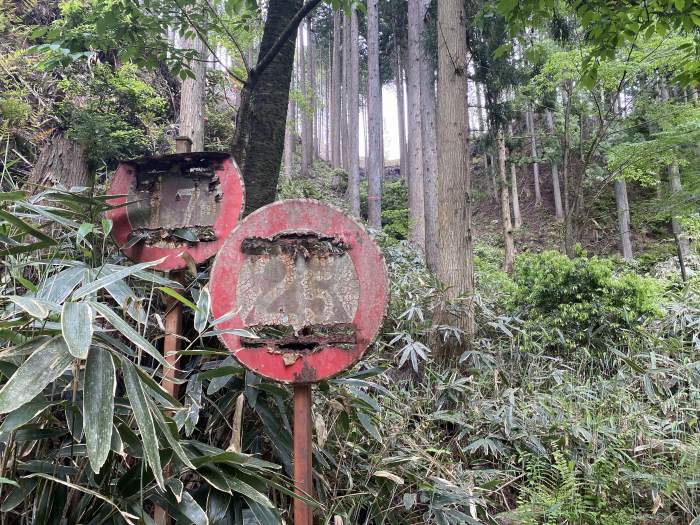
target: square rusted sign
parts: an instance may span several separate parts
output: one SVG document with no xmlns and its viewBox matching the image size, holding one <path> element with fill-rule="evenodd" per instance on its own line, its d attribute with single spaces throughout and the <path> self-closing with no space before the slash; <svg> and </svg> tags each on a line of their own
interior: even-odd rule
<svg viewBox="0 0 700 525">
<path fill-rule="evenodd" d="M 198 264 L 214 254 L 238 221 L 243 208 L 244 192 L 239 170 L 230 156 L 224 153 L 200 152 L 141 158 L 121 163 L 114 176 L 108 192 L 116 197 L 108 202 L 115 207 L 107 215 L 114 222 L 113 235 L 123 252 L 131 258 L 140 262 L 156 260 L 167 257 L 158 269 L 179 269 L 185 267 L 186 261 L 179 255 L 186 250 Z"/>
</svg>

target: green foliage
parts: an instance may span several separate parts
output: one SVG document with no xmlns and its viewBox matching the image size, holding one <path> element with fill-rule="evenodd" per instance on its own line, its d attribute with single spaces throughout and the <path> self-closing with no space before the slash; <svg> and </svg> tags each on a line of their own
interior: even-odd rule
<svg viewBox="0 0 700 525">
<path fill-rule="evenodd" d="M 522 310 L 524 328 L 531 337 L 547 347 L 575 350 L 579 346 L 604 349 L 622 342 L 629 331 L 639 327 L 647 320 L 659 316 L 659 285 L 651 279 L 642 277 L 630 271 L 615 271 L 612 261 L 596 257 L 590 258 L 581 255 L 573 260 L 558 252 L 550 251 L 540 254 L 523 254 L 517 258 L 514 278 L 516 289 L 511 301 L 513 305 Z"/>
<path fill-rule="evenodd" d="M 686 84 L 697 81 L 700 77 L 700 62 L 698 52 L 700 42 L 697 38 L 697 29 L 700 25 L 700 10 L 694 2 L 683 0 L 654 0 L 636 3 L 602 0 L 585 1 L 581 0 L 528 0 L 524 1 L 508 0 L 499 0 L 496 10 L 508 20 L 511 34 L 515 36 L 525 28 L 547 23 L 553 18 L 563 18 L 574 14 L 581 28 L 582 36 L 591 47 L 582 56 L 583 75 L 579 78 L 590 88 L 597 79 L 601 61 L 613 58 L 618 50 L 627 45 L 680 33 L 690 35 L 692 39 L 674 48 L 682 64 L 676 73 L 677 80 Z"/>
<path fill-rule="evenodd" d="M 206 151 L 228 151 L 233 143 L 235 128 L 236 113 L 228 97 L 231 90 L 231 82 L 218 70 L 207 71 L 207 90 L 205 104 L 205 122 L 204 129 L 205 135 L 204 142 Z"/>
<path fill-rule="evenodd" d="M 406 184 L 402 179 L 385 183 L 382 185 L 382 223 L 383 231 L 393 240 L 406 240 L 409 238 L 412 226 L 408 208 L 408 192 Z M 364 202 L 366 202 L 366 193 L 364 196 Z"/>
<path fill-rule="evenodd" d="M 112 166 L 120 159 L 131 158 L 156 151 L 163 145 L 165 124 L 164 115 L 167 106 L 165 101 L 154 88 L 139 77 L 137 67 L 132 64 L 126 64 L 113 72 L 109 66 L 100 63 L 88 74 L 75 74 L 61 81 L 58 86 L 65 94 L 65 98 L 57 104 L 58 113 L 65 123 L 66 135 L 84 145 L 89 160 L 94 166 L 102 162 Z"/>
<path fill-rule="evenodd" d="M 147 269 L 156 262 L 127 265 L 109 243 L 110 221 L 101 218 L 107 206 L 103 197 L 49 189 L 28 199 L 21 191 L 1 192 L 0 249 L 6 262 L 0 287 L 0 411 L 4 416 L 0 432 L 2 462 L 6 468 L 2 485 L 3 514 L 12 521 L 34 512 L 36 522 L 96 523 L 110 517 L 116 523 L 149 522 L 152 506 L 157 503 L 173 516 L 199 516 L 194 522 L 204 523 L 205 508 L 214 516 L 210 501 L 219 500 L 220 513 L 230 507 L 246 507 L 265 523 L 280 523 L 279 514 L 266 495 L 268 482 L 287 492 L 278 465 L 228 449 L 229 435 L 214 437 L 204 428 L 208 418 L 200 418 L 199 409 L 210 410 L 202 396 L 202 382 L 222 376 L 204 372 L 219 365 L 217 350 L 206 350 L 214 326 L 202 282 L 190 282 L 196 305 L 196 333 L 181 337 L 186 395 L 184 404 L 167 393 L 159 384 L 166 362 L 157 346 L 163 334 L 151 312 L 164 307 L 156 294 L 156 286 L 177 298 L 182 285 Z M 184 492 L 183 481 L 196 480 L 197 490 Z M 227 368 L 227 380 L 241 371 Z M 238 381 L 236 396 L 246 388 Z M 66 488 L 73 494 L 66 505 Z M 168 480 L 160 471 L 169 468 Z"/>
</svg>

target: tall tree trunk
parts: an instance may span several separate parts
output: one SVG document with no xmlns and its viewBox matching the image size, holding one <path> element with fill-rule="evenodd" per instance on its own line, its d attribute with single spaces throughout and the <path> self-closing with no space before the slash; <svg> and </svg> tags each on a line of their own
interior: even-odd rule
<svg viewBox="0 0 700 525">
<path fill-rule="evenodd" d="M 689 241 L 684 237 L 681 225 L 676 216 L 675 210 L 672 210 L 672 230 L 676 240 L 680 260 L 685 259 L 689 251 Z M 682 186 L 679 165 L 675 162 L 668 166 L 670 193 L 673 201 L 677 200 L 682 190 Z M 670 98 L 668 88 L 665 82 L 662 79 L 661 86 L 661 93 L 663 102 L 668 102 Z"/>
<path fill-rule="evenodd" d="M 504 239 L 505 255 L 503 268 L 506 273 L 512 274 L 515 262 L 515 250 L 512 227 L 510 210 L 509 193 L 506 171 L 506 152 L 505 143 L 502 130 L 498 130 L 496 139 L 497 143 L 498 161 L 498 168 L 500 183 L 500 193 L 501 215 L 502 224 Z"/>
<path fill-rule="evenodd" d="M 408 163 L 406 139 L 405 118 L 404 84 L 403 77 L 403 73 L 401 61 L 401 50 L 397 47 L 396 60 L 396 71 L 395 82 L 397 94 L 397 109 L 399 142 L 400 166 L 400 176 L 407 180 L 408 176 Z"/>
<path fill-rule="evenodd" d="M 341 43 L 342 33 L 341 29 L 342 19 L 342 14 L 338 11 L 333 12 L 333 37 L 332 54 L 331 77 L 330 130 L 331 152 L 331 163 L 333 167 L 337 168 L 341 166 L 341 96 L 342 66 Z"/>
<path fill-rule="evenodd" d="M 349 31 L 349 46 L 344 52 L 349 55 L 348 66 L 348 79 L 347 83 L 348 89 L 347 103 L 348 121 L 348 190 L 347 195 L 351 210 L 356 217 L 360 217 L 359 168 L 359 79 L 358 24 L 356 11 L 352 9 L 349 22 L 346 26 Z"/>
<path fill-rule="evenodd" d="M 273 202 L 276 194 L 284 143 L 286 116 L 293 63 L 296 33 L 292 32 L 284 41 L 279 51 L 259 74 L 252 71 L 242 91 L 232 148 L 232 152 L 242 172 L 246 190 L 245 212 L 249 213 L 266 204 Z M 259 51 L 259 61 L 270 52 L 302 6 L 301 0 L 269 0 L 266 19 Z"/>
<path fill-rule="evenodd" d="M 526 122 L 531 138 L 531 153 L 533 160 L 532 166 L 533 166 L 534 189 L 536 206 L 542 206 L 542 201 L 540 183 L 539 163 L 538 161 L 536 129 L 533 112 L 528 110 L 526 113 Z"/>
<path fill-rule="evenodd" d="M 290 97 L 288 102 L 287 123 L 285 135 L 284 154 L 284 174 L 286 178 L 291 178 L 293 174 L 293 168 L 294 154 L 297 140 L 296 123 L 296 104 L 294 99 Z M 293 87 L 293 82 L 290 88 L 291 90 Z"/>
<path fill-rule="evenodd" d="M 614 195 L 616 203 L 618 228 L 620 244 L 620 252 L 623 258 L 628 261 L 633 259 L 633 252 L 631 239 L 630 216 L 626 181 L 623 179 L 617 179 L 614 183 Z M 625 106 L 622 99 L 623 95 L 621 90 L 613 101 L 613 111 L 622 119 L 625 114 Z M 607 122 L 603 118 L 602 125 L 607 127 Z"/>
<path fill-rule="evenodd" d="M 496 185 L 495 171 L 492 164 L 492 167 L 490 171 L 489 168 L 488 156 L 486 152 L 486 142 L 483 140 L 483 146 L 484 150 L 482 160 L 484 175 L 491 195 L 494 200 L 498 200 L 497 183 Z M 483 107 L 484 100 L 482 97 L 482 90 L 480 84 L 476 84 L 475 90 L 476 94 L 477 115 L 479 130 L 482 137 L 485 138 L 487 132 L 487 128 L 483 114 Z"/>
<path fill-rule="evenodd" d="M 511 154 L 510 171 L 512 204 L 513 210 L 513 228 L 517 230 L 517 229 L 521 228 L 522 224 L 521 212 L 519 202 L 519 195 L 517 179 L 517 169 L 515 164 L 512 160 L 512 151 Z M 512 139 L 513 136 L 512 122 L 509 126 L 509 134 Z"/>
<path fill-rule="evenodd" d="M 618 223 L 618 227 L 620 238 L 620 248 L 622 256 L 625 260 L 632 260 L 633 256 L 632 246 L 630 232 L 630 217 L 626 181 L 622 179 L 615 180 L 614 189 L 617 211 Z"/>
<path fill-rule="evenodd" d="M 184 47 L 194 50 L 196 54 L 195 59 L 191 61 L 190 66 L 195 78 L 187 77 L 182 83 L 180 99 L 179 128 L 179 134 L 190 138 L 192 142 L 192 151 L 199 152 L 204 150 L 204 108 L 206 88 L 206 62 L 207 52 L 203 41 L 197 36 L 184 42 Z"/>
<path fill-rule="evenodd" d="M 368 201 L 368 221 L 371 226 L 377 229 L 381 228 L 381 198 L 383 167 L 384 163 L 382 138 L 383 128 L 382 88 L 379 67 L 379 25 L 378 0 L 367 0 L 367 33 L 368 55 L 368 95 L 367 102 L 368 124 L 368 135 L 365 140 L 368 145 L 367 157 Z"/>
<path fill-rule="evenodd" d="M 69 189 L 73 187 L 94 187 L 94 176 L 87 164 L 84 148 L 76 142 L 59 135 L 50 139 L 42 148 L 25 185 L 29 188 L 29 193 L 36 193 L 45 187 L 60 185 Z"/>
<path fill-rule="evenodd" d="M 573 83 L 572 81 L 566 81 L 564 87 L 564 126 L 562 138 L 563 164 L 563 171 L 562 175 L 563 187 L 564 221 L 564 248 L 566 255 L 570 258 L 576 257 L 576 244 L 578 237 L 578 209 L 577 204 L 578 200 L 573 187 L 571 176 L 570 161 L 570 152 L 571 114 Z"/>
<path fill-rule="evenodd" d="M 310 19 L 307 19 L 306 45 L 308 70 L 307 85 L 307 92 L 309 108 L 307 115 L 310 139 L 308 145 L 309 149 L 308 156 L 311 163 L 318 157 L 318 136 L 316 124 L 317 122 L 318 106 L 317 102 L 318 96 L 316 82 L 316 70 L 315 49 Z"/>
<path fill-rule="evenodd" d="M 332 45 L 328 50 L 327 63 L 325 67 L 325 89 L 324 128 L 325 160 L 333 167 L 332 157 L 331 134 L 331 114 L 333 101 L 332 100 Z"/>
<path fill-rule="evenodd" d="M 556 161 L 552 161 L 551 166 L 551 170 L 553 194 L 555 209 L 555 216 L 557 220 L 562 220 L 564 215 L 562 201 L 558 168 L 558 164 Z M 551 110 L 546 110 L 546 117 L 549 131 L 553 134 L 555 133 L 553 115 Z"/>
<path fill-rule="evenodd" d="M 432 62 L 426 40 L 428 34 L 425 14 L 431 2 L 423 0 L 421 8 L 421 42 L 420 75 L 421 85 L 420 89 L 421 109 L 421 144 L 423 155 L 423 182 L 425 233 L 425 254 L 427 266 L 434 272 L 437 264 L 437 190 L 436 169 L 437 157 L 435 135 L 435 96 L 434 73 Z"/>
<path fill-rule="evenodd" d="M 438 72 L 437 121 L 441 124 L 437 127 L 438 163 L 438 199 L 440 203 L 438 211 L 438 251 L 437 276 L 447 287 L 446 292 L 448 299 L 463 298 L 465 310 L 456 323 L 465 331 L 466 346 L 470 346 L 474 331 L 473 302 L 474 277 L 473 272 L 473 250 L 471 216 L 471 187 L 469 143 L 469 123 L 464 109 L 467 99 L 467 53 L 464 3 L 460 0 L 441 0 L 438 4 L 438 24 L 441 36 L 438 40 Z M 454 364 L 460 348 L 454 346 L 442 347 L 438 356 L 444 361 Z M 446 312 L 441 312 L 439 321 L 446 324 L 454 324 Z"/>
<path fill-rule="evenodd" d="M 411 240 L 421 247 L 425 248 L 425 227 L 423 181 L 423 159 L 421 129 L 422 131 L 420 99 L 420 65 L 421 55 L 420 51 L 421 27 L 421 0 L 408 0 L 408 32 L 407 87 L 408 109 L 408 152 L 410 156 L 409 163 L 408 194 L 410 217 L 413 222 L 413 230 L 411 236 Z"/>
<path fill-rule="evenodd" d="M 300 25 L 297 38 L 298 44 L 298 65 L 299 71 L 298 78 L 300 79 L 301 95 L 303 103 L 301 107 L 301 153 L 300 178 L 308 178 L 311 163 L 312 141 L 312 130 L 310 125 L 309 112 L 309 88 L 308 79 L 309 77 L 307 59 L 307 54 L 304 38 L 304 25 Z"/>
<path fill-rule="evenodd" d="M 363 156 L 364 158 L 363 167 L 365 171 L 365 176 L 367 176 L 368 164 L 368 149 L 369 145 L 368 141 L 369 133 L 369 118 L 368 114 L 367 99 L 363 105 L 361 111 L 363 130 Z"/>
<path fill-rule="evenodd" d="M 351 75 L 350 56 L 351 41 L 350 20 L 347 14 L 343 13 L 343 24 L 342 33 L 343 37 L 342 56 L 343 61 L 342 68 L 342 98 L 341 102 L 342 138 L 342 166 L 345 172 L 349 174 L 349 161 L 350 155 L 349 151 L 350 145 L 350 139 L 349 120 L 350 116 L 349 107 L 349 94 L 350 88 L 349 83 Z"/>
</svg>

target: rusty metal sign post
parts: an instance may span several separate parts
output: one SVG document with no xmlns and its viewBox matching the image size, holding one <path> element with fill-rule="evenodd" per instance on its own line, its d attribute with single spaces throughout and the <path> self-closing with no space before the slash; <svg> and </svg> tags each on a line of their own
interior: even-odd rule
<svg viewBox="0 0 700 525">
<path fill-rule="evenodd" d="M 113 222 L 112 235 L 123 253 L 137 263 L 165 259 L 153 268 L 165 271 L 169 278 L 180 283 L 184 281 L 183 271 L 190 263 L 199 264 L 213 256 L 239 221 L 244 206 L 244 188 L 239 170 L 229 154 L 217 153 L 191 152 L 192 141 L 187 136 L 178 136 L 176 140 L 176 154 L 157 157 L 145 157 L 121 163 L 114 176 L 107 194 L 115 197 L 108 202 L 114 207 L 105 214 Z M 164 358 L 173 367 L 163 370 L 162 386 L 172 396 L 177 397 L 176 375 L 182 328 L 182 304 L 171 297 L 166 297 L 166 312 L 164 318 L 165 335 L 163 345 Z M 164 509 L 156 505 L 153 520 L 159 525 L 165 525 L 172 522 Z"/>
<path fill-rule="evenodd" d="M 221 339 L 241 364 L 260 375 L 278 381 L 292 384 L 294 388 L 293 453 L 295 491 L 298 496 L 313 496 L 311 384 L 336 375 L 351 366 L 364 354 L 380 327 L 388 299 L 387 274 L 381 250 L 358 222 L 336 209 L 313 200 L 300 199 L 276 202 L 260 209 L 245 218 L 232 232 L 216 257 L 211 276 L 212 315 L 216 318 L 229 317 L 218 326 L 222 331 Z M 313 525 L 312 508 L 298 497 L 294 505 L 294 525 Z M 240 337 L 235 329 L 250 331 L 257 337 Z"/>
</svg>

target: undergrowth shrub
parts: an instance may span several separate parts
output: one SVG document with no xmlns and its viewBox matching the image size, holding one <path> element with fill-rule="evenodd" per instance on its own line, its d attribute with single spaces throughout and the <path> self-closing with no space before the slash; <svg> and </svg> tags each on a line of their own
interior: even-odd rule
<svg viewBox="0 0 700 525">
<path fill-rule="evenodd" d="M 77 72 L 59 82 L 59 88 L 64 94 L 64 99 L 57 103 L 57 113 L 66 129 L 65 135 L 84 146 L 88 161 L 95 166 L 103 163 L 112 166 L 120 160 L 156 152 L 164 146 L 168 147 L 164 137 L 167 103 L 154 88 L 139 77 L 137 66 L 128 63 L 113 71 L 107 64 L 97 64 L 89 74 L 83 75 Z"/>
<path fill-rule="evenodd" d="M 518 257 L 514 276 L 515 290 L 511 297 L 511 307 L 520 311 L 525 322 L 523 329 L 544 346 L 573 351 L 578 345 L 589 345 L 594 348 L 621 342 L 621 330 L 632 330 L 643 325 L 646 320 L 660 315 L 660 284 L 653 279 L 644 277 L 630 271 L 615 272 L 612 261 L 596 257 L 588 258 L 582 256 L 572 259 L 558 252 L 549 251 L 539 254 L 524 254 Z"/>
</svg>

